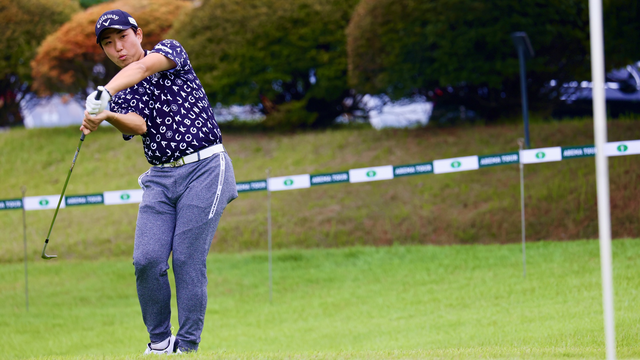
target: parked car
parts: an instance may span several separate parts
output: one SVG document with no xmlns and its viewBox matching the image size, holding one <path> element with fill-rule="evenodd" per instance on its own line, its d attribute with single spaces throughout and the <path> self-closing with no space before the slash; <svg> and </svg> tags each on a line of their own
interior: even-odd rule
<svg viewBox="0 0 640 360">
<path fill-rule="evenodd" d="M 390 128 L 414 128 L 426 126 L 430 118 L 432 107 L 432 103 L 428 101 L 425 96 L 415 96 L 395 101 L 391 101 L 387 95 L 371 95 L 367 94 L 362 97 L 361 101 L 361 106 L 367 114 L 370 123 L 375 129 Z"/>
<path fill-rule="evenodd" d="M 640 114 L 640 61 L 624 68 L 616 69 L 606 74 L 605 92 L 607 113 L 608 117 L 615 118 L 629 114 Z M 560 86 L 560 102 L 558 106 L 554 108 L 552 116 L 556 118 L 573 117 L 592 116 L 593 112 L 592 107 L 592 83 L 588 81 L 574 81 L 565 83 Z M 549 84 L 551 86 L 558 86 L 553 79 Z"/>
</svg>

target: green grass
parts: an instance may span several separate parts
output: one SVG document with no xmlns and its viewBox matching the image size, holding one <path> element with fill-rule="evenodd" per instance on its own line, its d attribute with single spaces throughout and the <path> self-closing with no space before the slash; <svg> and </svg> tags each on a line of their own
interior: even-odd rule
<svg viewBox="0 0 640 360">
<path fill-rule="evenodd" d="M 326 185 L 303 190 L 272 193 L 274 248 L 329 248 L 364 245 L 383 246 L 394 244 L 464 244 L 512 243 L 520 240 L 520 194 L 518 165 L 509 165 L 451 174 L 413 176 L 371 183 Z M 340 171 L 366 166 L 410 164 L 457 156 L 491 154 L 518 150 L 516 140 L 523 135 L 521 125 L 467 126 L 446 129 L 430 128 L 407 130 L 342 129 L 291 134 L 231 133 L 224 135 L 224 142 L 232 158 L 237 181 L 265 179 L 267 167 L 273 176 Z M 526 166 L 525 171 L 528 240 L 563 240 L 598 238 L 594 158 L 583 158 L 558 162 Z M 0 134 L 0 151 L 2 155 L 0 199 L 21 197 L 20 187 L 25 184 L 28 196 L 60 193 L 79 138 L 77 127 L 48 129 L 16 129 Z M 67 258 L 90 259 L 131 256 L 138 205 L 96 206 L 63 208 L 58 215 L 51 237 L 50 252 L 64 253 Z M 114 128 L 102 128 L 86 138 L 66 191 L 68 195 L 101 193 L 110 190 L 138 189 L 137 177 L 148 169 L 139 140 L 124 142 Z M 241 194 L 226 210 L 212 247 L 213 253 L 266 250 L 267 226 L 267 196 L 265 191 Z M 640 173 L 640 156 L 610 157 L 613 238 L 640 237 L 640 188 L 636 185 Z M 531 126 L 532 145 L 536 147 L 593 144 L 593 124 L 586 121 L 533 122 Z M 0 263 L 22 261 L 22 213 L 18 210 L 0 211 Z M 27 212 L 27 237 L 30 259 L 37 259 L 53 217 L 53 210 Z M 609 141 L 640 139 L 640 127 L 636 120 L 609 122 Z"/>
<path fill-rule="evenodd" d="M 260 359 L 567 358 L 604 358 L 604 345 L 598 243 L 591 240 L 557 242 L 541 241 L 597 238 L 597 219 L 593 157 L 525 167 L 527 222 L 527 279 L 522 279 L 518 166 L 503 166 L 462 173 L 417 176 L 363 184 L 338 184 L 272 194 L 275 257 L 273 303 L 269 303 L 266 244 L 266 192 L 244 193 L 227 208 L 209 256 L 209 305 L 200 353 L 186 358 Z M 148 340 L 137 301 L 131 257 L 137 205 L 97 206 L 63 208 L 58 215 L 48 251 L 61 257 L 48 263 L 38 258 L 53 215 L 53 210 L 26 212 L 30 294 L 30 312 L 24 310 L 23 236 L 22 211 L 0 211 L 0 338 L 4 339 L 1 358 L 84 359 L 138 359 Z M 523 132 L 519 124 L 438 129 L 396 130 L 346 129 L 290 134 L 230 133 L 223 135 L 239 181 L 263 179 L 269 167 L 273 176 L 341 171 L 364 166 L 415 163 L 456 156 L 492 154 L 517 150 L 516 140 Z M 27 186 L 27 196 L 59 194 L 80 135 L 76 127 L 61 129 L 14 130 L 0 134 L 0 152 L 2 157 L 0 199 L 20 198 L 20 186 Z M 138 188 L 137 177 L 148 168 L 139 141 L 125 143 L 114 129 L 102 128 L 85 140 L 66 194 L 71 195 Z M 614 276 L 618 354 L 620 358 L 640 358 L 637 265 L 640 255 L 638 240 L 614 241 Z M 613 237 L 640 238 L 640 159 L 636 156 L 610 158 Z M 533 147 L 593 144 L 592 121 L 532 122 L 531 135 Z M 640 139 L 638 122 L 629 120 L 609 122 L 609 141 Z"/>
<path fill-rule="evenodd" d="M 209 304 L 198 358 L 245 359 L 310 359 L 501 358 L 604 358 L 604 343 L 598 241 L 574 241 L 570 242 L 536 242 L 527 246 L 527 277 L 523 278 L 520 245 L 401 246 L 277 251 L 273 260 L 273 301 L 269 303 L 267 253 L 211 254 L 208 263 L 209 285 Z M 148 340 L 137 301 L 131 260 L 75 261 L 62 258 L 48 262 L 29 263 L 30 311 L 25 312 L 23 268 L 21 264 L 0 265 L 0 335 L 3 340 L 3 359 L 31 358 L 64 359 L 88 358 L 105 359 L 138 358 Z M 617 350 L 620 358 L 640 358 L 637 340 L 640 336 L 637 264 L 640 259 L 640 242 L 636 240 L 618 240 L 613 243 Z"/>
</svg>

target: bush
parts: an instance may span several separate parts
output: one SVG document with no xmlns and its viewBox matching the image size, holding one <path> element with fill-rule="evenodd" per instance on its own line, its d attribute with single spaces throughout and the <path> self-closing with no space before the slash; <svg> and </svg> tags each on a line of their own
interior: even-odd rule
<svg viewBox="0 0 640 360">
<path fill-rule="evenodd" d="M 486 1 L 462 0 L 362 0 L 357 7 L 347 30 L 347 40 L 350 84 L 358 91 L 375 94 L 384 93 L 395 99 L 418 93 L 427 96 L 435 103 L 435 107 L 462 107 L 490 120 L 517 114 L 521 109 L 518 58 L 510 34 L 521 30 L 528 34 L 535 52 L 535 57 L 527 62 L 528 89 L 532 110 L 549 113 L 557 98 L 557 87 L 570 80 L 590 80 L 588 1 L 584 0 L 508 0 Z M 627 30 L 625 25 L 640 31 L 640 5 L 633 0 L 604 1 L 605 39 L 607 46 L 607 64 L 609 68 L 640 59 L 640 50 L 629 36 L 637 32 Z M 547 86 L 551 79 L 558 80 L 556 88 Z"/>
<path fill-rule="evenodd" d="M 240 2 L 233 0 L 209 0 L 178 19 L 170 35 L 183 43 L 190 55 L 191 60 L 212 102 L 226 105 L 262 103 L 268 126 L 288 128 L 297 127 L 320 127 L 331 123 L 339 114 L 350 110 L 345 99 L 352 96 L 346 81 L 346 48 L 344 31 L 357 0 L 247 0 Z"/>
</svg>

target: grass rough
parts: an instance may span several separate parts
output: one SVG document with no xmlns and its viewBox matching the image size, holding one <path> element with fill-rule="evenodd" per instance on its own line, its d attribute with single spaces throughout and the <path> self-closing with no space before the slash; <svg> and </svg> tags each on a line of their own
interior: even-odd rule
<svg viewBox="0 0 640 360">
<path fill-rule="evenodd" d="M 330 248 L 364 245 L 387 246 L 394 244 L 482 244 L 519 242 L 521 237 L 519 170 L 517 164 L 451 174 L 411 176 L 385 181 L 355 184 L 335 184 L 272 194 L 273 236 L 275 249 Z M 333 172 L 369 166 L 411 164 L 458 156 L 494 154 L 518 150 L 516 139 L 524 134 L 521 124 L 404 130 L 344 129 L 286 134 L 260 133 L 230 133 L 224 135 L 224 143 L 232 158 L 238 182 L 264 178 L 269 167 L 273 176 Z M 525 166 L 527 240 L 534 241 L 545 239 L 561 240 L 598 238 L 594 158 L 583 158 Z M 79 136 L 77 127 L 47 129 L 16 129 L 0 134 L 0 149 L 2 156 L 0 199 L 19 198 L 21 185 L 27 186 L 27 196 L 59 194 L 68 171 Z M 51 236 L 50 252 L 71 259 L 121 258 L 132 254 L 137 205 L 102 206 L 96 205 L 61 209 Z M 104 191 L 138 189 L 137 177 L 148 168 L 139 139 L 124 143 L 116 129 L 105 127 L 87 137 L 77 161 L 67 191 L 68 195 L 100 193 Z M 265 191 L 241 194 L 226 210 L 213 243 L 212 253 L 265 250 L 267 235 L 267 197 Z M 611 206 L 613 238 L 640 237 L 640 189 L 637 185 L 640 174 L 640 156 L 610 157 Z M 554 122 L 533 121 L 530 127 L 532 146 L 538 147 L 593 144 L 592 120 Z M 23 256 L 22 212 L 16 210 L 0 211 L 0 263 L 19 262 Z M 53 210 L 27 212 L 29 259 L 37 259 L 53 216 Z M 609 121 L 609 141 L 640 139 L 640 128 L 636 120 Z"/>
</svg>

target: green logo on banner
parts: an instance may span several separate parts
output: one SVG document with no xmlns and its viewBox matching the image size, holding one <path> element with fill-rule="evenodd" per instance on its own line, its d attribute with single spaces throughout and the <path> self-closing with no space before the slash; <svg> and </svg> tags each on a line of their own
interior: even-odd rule
<svg viewBox="0 0 640 360">
<path fill-rule="evenodd" d="M 285 186 L 289 186 L 293 185 L 294 181 L 291 179 L 289 178 L 285 180 L 284 183 Z"/>
<path fill-rule="evenodd" d="M 535 154 L 536 158 L 540 159 L 544 159 L 546 155 L 544 152 L 539 152 Z"/>
<path fill-rule="evenodd" d="M 451 167 L 454 168 L 459 168 L 461 166 L 461 162 L 459 161 L 455 161 L 451 163 Z"/>
<path fill-rule="evenodd" d="M 375 177 L 377 173 L 373 170 L 369 170 L 366 174 L 366 176 L 370 178 Z"/>
<path fill-rule="evenodd" d="M 121 194 L 120 198 L 122 199 L 120 200 L 125 200 L 125 201 L 130 199 L 130 195 L 126 193 L 122 193 L 124 194 Z"/>
<path fill-rule="evenodd" d="M 618 152 L 621 152 L 622 153 L 627 151 L 628 150 L 628 146 L 623 144 L 622 144 L 617 147 Z"/>
<path fill-rule="evenodd" d="M 39 201 L 39 204 L 42 206 L 46 206 L 50 203 L 49 202 L 47 199 L 43 199 Z"/>
</svg>

